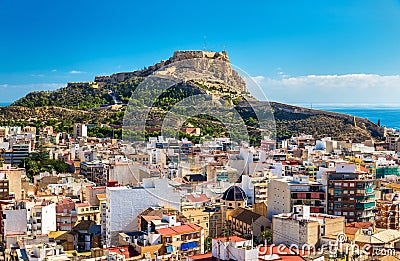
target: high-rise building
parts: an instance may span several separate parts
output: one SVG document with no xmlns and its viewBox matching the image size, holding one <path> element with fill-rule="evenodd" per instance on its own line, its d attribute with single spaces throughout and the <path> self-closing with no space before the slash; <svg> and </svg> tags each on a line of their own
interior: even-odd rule
<svg viewBox="0 0 400 261">
<path fill-rule="evenodd" d="M 375 184 L 374 180 L 371 174 L 357 169 L 355 164 L 341 163 L 336 165 L 335 170 L 325 172 L 323 176 L 324 183 L 327 183 L 327 200 L 328 206 L 327 210 L 328 214 L 342 216 L 346 217 L 347 222 L 359 221 L 364 222 L 372 222 L 374 215 L 373 211 L 375 207 L 375 196 L 374 192 Z"/>
</svg>

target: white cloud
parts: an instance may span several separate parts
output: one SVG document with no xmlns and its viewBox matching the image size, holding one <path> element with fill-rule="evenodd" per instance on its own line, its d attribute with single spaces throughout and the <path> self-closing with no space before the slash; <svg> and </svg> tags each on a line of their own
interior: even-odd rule
<svg viewBox="0 0 400 261">
<path fill-rule="evenodd" d="M 30 76 L 35 77 L 41 77 L 39 78 L 46 76 L 43 74 L 30 74 Z"/>
<path fill-rule="evenodd" d="M 85 72 L 77 70 L 72 70 L 68 73 L 73 74 L 81 74 L 85 73 Z"/>
<path fill-rule="evenodd" d="M 263 84 L 263 83 L 266 79 L 266 77 L 262 76 L 253 76 L 255 77 L 251 77 L 252 79 L 253 80 L 258 84 L 260 85 Z"/>
<path fill-rule="evenodd" d="M 286 75 L 280 75 L 283 77 L 278 79 L 261 76 L 252 77 L 262 88 L 269 99 L 285 102 L 351 102 L 355 103 L 359 102 L 376 103 L 385 103 L 400 102 L 397 97 L 400 97 L 400 75 L 357 74 L 347 74 L 343 75 L 311 75 L 294 77 Z"/>
</svg>

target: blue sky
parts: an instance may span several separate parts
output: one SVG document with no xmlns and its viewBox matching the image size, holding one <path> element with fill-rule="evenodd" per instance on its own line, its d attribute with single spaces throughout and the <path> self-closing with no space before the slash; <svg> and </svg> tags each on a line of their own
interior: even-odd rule
<svg viewBox="0 0 400 261">
<path fill-rule="evenodd" d="M 171 56 L 174 50 L 203 49 L 205 36 L 208 50 L 221 50 L 226 48 L 233 63 L 255 78 L 262 87 L 270 100 L 293 103 L 321 102 L 326 103 L 396 103 L 400 93 L 400 0 L 373 0 L 299 1 L 271 0 L 248 3 L 243 1 L 105 1 L 58 1 L 0 0 L 0 102 L 12 101 L 33 90 L 52 89 L 65 85 L 69 81 L 90 81 L 94 76 L 139 69 Z"/>
</svg>

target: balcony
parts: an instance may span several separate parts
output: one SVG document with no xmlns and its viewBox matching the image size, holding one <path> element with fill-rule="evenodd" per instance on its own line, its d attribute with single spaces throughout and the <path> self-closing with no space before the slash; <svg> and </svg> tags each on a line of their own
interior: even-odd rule
<svg viewBox="0 0 400 261">
<path fill-rule="evenodd" d="M 375 202 L 367 201 L 364 201 L 356 203 L 356 209 L 358 210 L 362 210 L 371 209 L 375 207 Z"/>
<path fill-rule="evenodd" d="M 293 200 L 294 199 L 306 199 L 321 200 L 325 199 L 325 193 L 323 192 L 313 192 L 309 191 L 307 192 L 292 192 L 291 196 Z"/>
</svg>

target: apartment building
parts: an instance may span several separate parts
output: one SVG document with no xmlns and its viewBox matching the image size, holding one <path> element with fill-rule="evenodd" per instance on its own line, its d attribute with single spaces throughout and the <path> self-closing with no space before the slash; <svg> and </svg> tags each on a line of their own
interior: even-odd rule
<svg viewBox="0 0 400 261">
<path fill-rule="evenodd" d="M 323 182 L 327 184 L 327 214 L 344 216 L 348 222 L 358 221 L 365 222 L 373 222 L 375 203 L 375 181 L 368 172 L 358 170 L 355 164 L 341 163 L 336 165 L 335 170 L 325 172 L 323 176 Z"/>
<path fill-rule="evenodd" d="M 9 198 L 9 181 L 5 173 L 0 173 L 0 200 L 5 200 Z"/>
<path fill-rule="evenodd" d="M 400 225 L 400 202 L 398 196 L 394 196 L 394 200 L 390 201 L 382 200 L 377 200 L 376 202 L 375 217 L 375 224 L 377 228 L 388 229 L 398 229 L 400 228 L 399 223 Z"/>
<path fill-rule="evenodd" d="M 108 166 L 100 161 L 93 161 L 91 162 L 81 162 L 80 165 L 80 174 L 87 178 L 89 181 L 93 182 L 98 186 L 105 186 L 107 182 L 108 176 Z"/>
<path fill-rule="evenodd" d="M 31 235 L 35 236 L 40 235 L 47 234 L 51 231 L 55 231 L 57 229 L 56 216 L 56 203 L 46 200 L 42 200 L 35 203 L 31 210 L 31 214 L 29 222 Z"/>
<path fill-rule="evenodd" d="M 293 212 L 274 215 L 272 221 L 273 244 L 294 244 L 300 247 L 304 245 L 318 245 L 320 242 L 322 237 L 336 236 L 344 233 L 345 218 L 340 216 L 336 216 L 318 213 L 310 213 L 310 206 L 294 206 Z"/>
<path fill-rule="evenodd" d="M 107 187 L 106 192 L 106 244 L 109 245 L 115 244 L 118 240 L 118 232 L 133 231 L 138 229 L 138 215 L 144 210 L 150 207 L 158 207 L 162 206 L 174 209 L 179 210 L 181 205 L 180 194 L 170 187 L 167 180 L 159 179 L 144 179 L 141 187 L 128 187 L 124 186 L 118 187 Z"/>
<path fill-rule="evenodd" d="M 198 254 L 204 254 L 204 231 L 203 227 L 195 224 L 188 223 L 177 226 L 170 226 L 166 228 L 161 228 L 156 230 L 157 233 L 161 235 L 161 241 L 163 245 L 160 252 L 161 255 L 175 255 L 181 258 Z"/>
<path fill-rule="evenodd" d="M 74 134 L 74 138 L 82 137 L 86 137 L 88 136 L 87 131 L 87 126 L 84 124 L 77 123 L 76 125 L 75 123 L 73 128 Z"/>
<path fill-rule="evenodd" d="M 309 180 L 309 177 L 304 175 L 295 175 L 292 177 L 287 177 L 280 179 L 272 180 L 268 186 L 268 217 L 271 221 L 272 216 L 283 213 L 290 213 L 294 205 L 305 205 L 310 206 L 311 212 L 316 213 L 325 213 L 326 201 L 326 195 L 323 184 Z"/>
<path fill-rule="evenodd" d="M 56 203 L 56 220 L 57 230 L 64 231 L 71 231 L 73 228 L 78 219 L 77 211 L 75 202 L 70 198 L 65 198 Z"/>
</svg>

